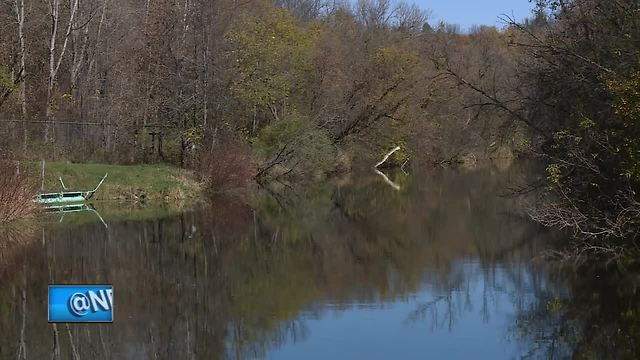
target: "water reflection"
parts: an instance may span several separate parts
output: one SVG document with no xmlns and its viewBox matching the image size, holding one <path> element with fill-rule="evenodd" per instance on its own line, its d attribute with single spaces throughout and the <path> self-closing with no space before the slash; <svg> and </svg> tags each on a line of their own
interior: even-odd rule
<svg viewBox="0 0 640 360">
<path fill-rule="evenodd" d="M 84 221 L 11 235 L 22 243 L 0 262 L 0 358 L 32 358 L 111 359 L 196 359 L 203 358 L 362 359 L 475 358 L 564 357 L 584 348 L 583 328 L 590 322 L 572 313 L 585 299 L 574 299 L 581 287 L 530 262 L 546 245 L 549 234 L 519 216 L 522 199 L 506 199 L 495 196 L 525 174 L 521 169 L 502 170 L 490 167 L 466 172 L 444 171 L 412 175 L 396 174 L 389 176 L 401 189 L 395 190 L 373 173 L 329 182 L 313 188 L 295 189 L 282 185 L 263 189 L 247 200 L 216 198 L 208 208 L 177 215 L 167 211 L 141 216 L 105 216 L 109 229 L 98 222 Z M 114 325 L 46 325 L 46 284 L 113 283 L 116 310 Z"/>
</svg>

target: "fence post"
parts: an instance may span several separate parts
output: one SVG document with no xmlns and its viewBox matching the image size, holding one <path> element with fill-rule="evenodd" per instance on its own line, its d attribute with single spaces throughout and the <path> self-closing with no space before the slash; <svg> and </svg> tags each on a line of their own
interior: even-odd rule
<svg viewBox="0 0 640 360">
<path fill-rule="evenodd" d="M 41 191 L 44 191 L 44 185 L 45 167 L 45 161 L 43 158 L 41 161 Z"/>
</svg>

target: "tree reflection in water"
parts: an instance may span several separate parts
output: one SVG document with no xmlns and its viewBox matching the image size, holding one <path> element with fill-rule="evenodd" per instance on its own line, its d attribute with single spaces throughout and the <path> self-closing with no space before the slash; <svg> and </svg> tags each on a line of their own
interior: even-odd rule
<svg viewBox="0 0 640 360">
<path fill-rule="evenodd" d="M 607 357 L 633 352 L 638 327 L 634 292 L 628 282 L 607 282 L 611 275 L 567 277 L 533 264 L 530 260 L 546 247 L 553 236 L 520 217 L 524 199 L 506 199 L 495 196 L 525 174 L 522 169 L 485 168 L 461 172 L 449 171 L 391 176 L 401 190 L 395 191 L 373 174 L 329 181 L 312 188 L 269 187 L 256 192 L 247 200 L 215 198 L 207 208 L 180 214 L 163 211 L 136 219 L 135 213 L 116 221 L 103 212 L 110 228 L 94 222 L 11 233 L 17 248 L 2 247 L 0 270 L 0 358 L 58 358 L 127 359 L 152 358 L 257 358 L 281 355 L 296 344 L 313 343 L 321 321 L 348 321 L 348 315 L 362 313 L 369 317 L 384 311 L 398 311 L 400 327 L 452 336 L 482 324 L 513 344 L 507 359 L 519 356 L 565 358 L 574 353 Z M 46 324 L 47 283 L 110 283 L 114 284 L 115 324 L 56 326 Z M 406 346 L 390 342 L 387 347 Z M 358 355 L 343 353 L 345 359 Z M 482 349 L 483 344 L 466 344 Z"/>
</svg>

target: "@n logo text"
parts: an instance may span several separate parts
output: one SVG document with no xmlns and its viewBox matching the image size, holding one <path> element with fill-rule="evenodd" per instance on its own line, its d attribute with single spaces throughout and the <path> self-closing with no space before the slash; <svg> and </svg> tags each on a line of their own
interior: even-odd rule
<svg viewBox="0 0 640 360">
<path fill-rule="evenodd" d="M 49 285 L 49 303 L 48 322 L 113 322 L 113 287 L 110 285 L 79 286 L 63 285 Z"/>
</svg>

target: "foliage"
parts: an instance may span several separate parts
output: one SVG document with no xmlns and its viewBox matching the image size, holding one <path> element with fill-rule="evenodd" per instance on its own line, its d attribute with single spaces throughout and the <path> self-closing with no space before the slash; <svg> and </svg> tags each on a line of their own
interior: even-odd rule
<svg viewBox="0 0 640 360">
<path fill-rule="evenodd" d="M 439 83 L 439 70 L 429 61 L 435 47 L 452 46 L 452 62 L 464 69 L 464 75 L 477 73 L 491 64 L 493 52 L 480 49 L 505 40 L 502 31 L 479 28 L 470 34 L 432 32 L 426 24 L 429 13 L 402 1 L 372 0 L 344 3 L 251 0 L 239 3 L 232 0 L 221 0 L 213 4 L 192 1 L 178 6 L 175 2 L 140 2 L 124 0 L 120 7 L 97 6 L 81 1 L 71 25 L 71 7 L 61 7 L 57 25 L 71 31 L 58 33 L 54 55 L 44 45 L 50 33 L 50 8 L 44 4 L 30 6 L 23 30 L 27 55 L 24 66 L 30 85 L 25 87 L 23 106 L 2 107 L 1 118 L 30 120 L 0 129 L 0 146 L 19 147 L 33 159 L 88 161 L 127 164 L 165 162 L 197 170 L 215 144 L 217 132 L 227 131 L 248 146 L 262 128 L 292 116 L 304 116 L 353 162 L 370 163 L 371 157 L 389 145 L 404 142 L 416 159 L 445 156 L 449 158 L 469 151 L 457 151 L 469 145 L 482 150 L 496 138 L 492 126 L 485 123 L 494 116 L 488 112 L 477 117 L 481 120 L 467 127 L 467 114 L 460 111 L 462 103 L 474 100 L 448 83 Z M 17 75 L 22 51 L 14 12 L 1 19 L 0 63 L 12 64 L 8 70 Z M 58 69 L 50 82 L 50 69 L 40 66 L 53 60 Z M 433 131 L 443 118 L 449 120 L 443 132 Z M 424 152 L 426 146 L 445 151 Z M 499 70 L 509 69 L 500 63 Z"/>
<path fill-rule="evenodd" d="M 278 161 L 278 165 L 284 166 L 287 173 L 293 172 L 299 175 L 320 173 L 330 171 L 334 165 L 335 153 L 335 148 L 329 137 L 324 130 L 319 128 L 307 118 L 295 113 L 282 120 L 263 128 L 254 142 L 255 149 L 262 157 L 274 159 L 271 162 Z"/>
<path fill-rule="evenodd" d="M 15 90 L 15 85 L 11 77 L 11 76 L 6 67 L 2 66 L 0 66 L 0 95 L 13 90 L 14 88 Z"/>
<path fill-rule="evenodd" d="M 393 81 L 404 80 L 408 77 L 418 64 L 418 56 L 413 50 L 397 45 L 392 45 L 379 48 L 373 58 L 373 66 L 379 69 L 375 76 L 387 78 Z"/>
<path fill-rule="evenodd" d="M 237 25 L 237 29 L 229 34 L 226 39 L 232 48 L 228 55 L 236 65 L 238 75 L 232 86 L 233 95 L 250 111 L 257 109 L 261 111 L 268 110 L 274 121 L 286 115 L 291 98 L 296 96 L 303 86 L 303 75 L 310 70 L 314 37 L 312 32 L 296 24 L 296 20 L 284 9 L 272 9 L 261 19 L 246 18 Z"/>
<path fill-rule="evenodd" d="M 582 242 L 577 248 L 594 252 L 593 257 L 619 258 L 620 252 L 617 247 L 631 248 L 636 239 L 640 206 L 637 195 L 640 190 L 640 132 L 638 87 L 640 83 L 638 60 L 640 53 L 634 40 L 640 37 L 640 23 L 636 20 L 640 4 L 636 1 L 607 2 L 598 0 L 575 0 L 575 1 L 545 4 L 554 15 L 555 25 L 541 31 L 519 27 L 527 38 L 522 54 L 532 59 L 522 71 L 522 84 L 527 84 L 529 93 L 524 103 L 542 138 L 540 151 L 546 160 L 550 188 L 553 194 L 540 209 L 536 218 L 546 225 L 571 228 Z"/>
<path fill-rule="evenodd" d="M 640 71 L 637 71 L 626 79 L 610 82 L 609 86 L 614 98 L 614 102 L 613 107 L 614 113 L 622 119 L 622 127 L 618 132 L 621 137 L 622 135 L 620 152 L 623 157 L 621 161 L 621 167 L 622 174 L 637 181 L 640 181 L 640 80 Z"/>
<path fill-rule="evenodd" d="M 13 80 L 10 74 L 4 66 L 0 65 L 0 104 L 1 106 L 7 96 L 16 89 L 16 85 Z"/>
</svg>

